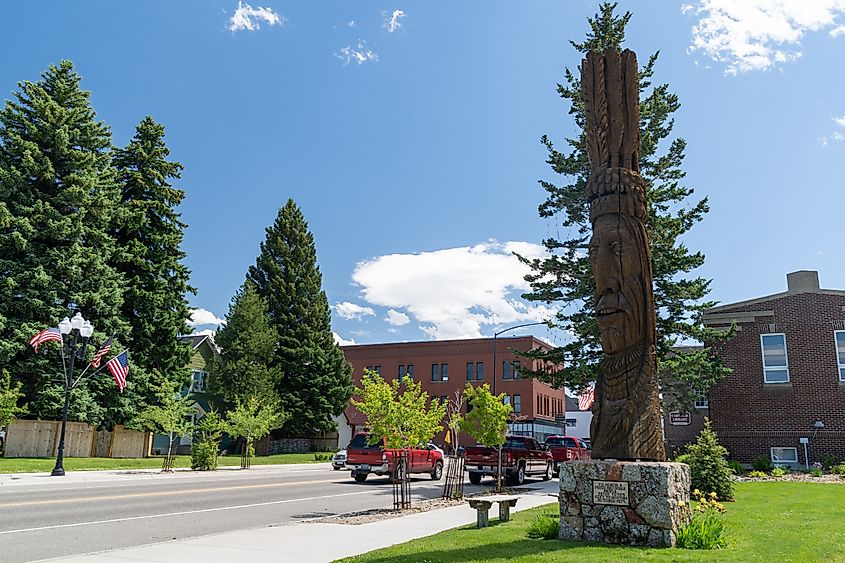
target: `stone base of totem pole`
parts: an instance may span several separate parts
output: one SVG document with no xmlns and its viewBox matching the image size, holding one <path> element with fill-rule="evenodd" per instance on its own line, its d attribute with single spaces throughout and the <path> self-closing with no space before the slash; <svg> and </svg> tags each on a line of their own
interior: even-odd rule
<svg viewBox="0 0 845 563">
<path fill-rule="evenodd" d="M 560 466 L 560 540 L 587 541 L 641 546 L 672 547 L 676 544 L 676 533 L 681 522 L 684 505 L 689 506 L 690 470 L 687 464 L 660 462 L 621 462 L 610 460 L 569 461 Z"/>
</svg>

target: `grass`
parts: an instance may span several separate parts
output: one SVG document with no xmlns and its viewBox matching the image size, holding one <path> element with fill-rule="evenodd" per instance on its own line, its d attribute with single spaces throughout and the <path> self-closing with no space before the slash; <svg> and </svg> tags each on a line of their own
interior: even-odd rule
<svg viewBox="0 0 845 563">
<path fill-rule="evenodd" d="M 145 458 L 117 459 L 113 458 L 87 458 L 65 457 L 63 464 L 67 471 L 118 470 L 147 469 L 156 469 L 162 467 L 162 455 Z M 55 458 L 0 458 L 0 474 L 13 473 L 40 472 L 50 472 L 55 465 Z M 251 465 L 257 465 L 308 463 L 315 463 L 315 453 L 292 453 L 266 456 L 252 457 Z M 240 466 L 240 455 L 232 455 L 219 458 L 219 466 Z M 174 467 L 179 468 L 190 468 L 191 459 L 189 455 L 175 456 Z"/>
<path fill-rule="evenodd" d="M 510 522 L 477 529 L 472 525 L 443 532 L 435 535 L 344 560 L 351 563 L 464 562 L 507 562 L 511 563 L 589 561 L 614 562 L 644 561 L 653 562 L 732 561 L 822 562 L 845 561 L 845 529 L 841 524 L 845 519 L 845 485 L 795 482 L 747 482 L 736 485 L 736 502 L 726 504 L 727 512 L 724 516 L 729 545 L 724 549 L 711 551 L 622 547 L 551 540 L 527 539 L 526 532 L 539 514 L 553 514 L 558 510 L 555 504 L 513 514 Z"/>
</svg>

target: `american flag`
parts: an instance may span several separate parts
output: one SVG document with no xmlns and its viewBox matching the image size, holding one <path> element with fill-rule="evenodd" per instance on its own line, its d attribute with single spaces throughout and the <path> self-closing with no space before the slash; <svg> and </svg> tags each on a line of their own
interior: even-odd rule
<svg viewBox="0 0 845 563">
<path fill-rule="evenodd" d="M 583 392 L 579 397 L 578 402 L 578 407 L 580 411 L 586 411 L 590 409 L 594 400 L 594 394 L 595 390 L 594 387 L 590 387 Z"/>
<path fill-rule="evenodd" d="M 48 341 L 55 341 L 62 342 L 62 336 L 60 330 L 57 328 L 49 328 L 39 332 L 32 337 L 29 342 L 37 354 L 39 345 Z"/>
<path fill-rule="evenodd" d="M 129 371 L 128 358 L 128 351 L 123 351 L 117 356 L 113 358 L 106 363 L 106 366 L 113 376 L 121 392 L 126 385 L 126 377 Z"/>
<path fill-rule="evenodd" d="M 100 348 L 94 356 L 90 364 L 91 367 L 95 369 L 99 367 L 102 358 L 107 354 L 110 349 L 112 342 L 113 336 L 107 339 Z"/>
</svg>

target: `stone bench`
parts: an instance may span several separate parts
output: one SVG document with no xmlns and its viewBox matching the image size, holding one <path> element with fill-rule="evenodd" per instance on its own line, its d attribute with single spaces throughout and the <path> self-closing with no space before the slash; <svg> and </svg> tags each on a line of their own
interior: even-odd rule
<svg viewBox="0 0 845 563">
<path fill-rule="evenodd" d="M 488 512 L 493 503 L 498 503 L 499 509 L 499 521 L 504 522 L 509 521 L 510 512 L 510 508 L 515 506 L 520 496 L 494 495 L 496 496 L 490 496 L 467 499 L 470 506 L 477 510 L 477 528 L 487 527 L 489 524 Z"/>
</svg>

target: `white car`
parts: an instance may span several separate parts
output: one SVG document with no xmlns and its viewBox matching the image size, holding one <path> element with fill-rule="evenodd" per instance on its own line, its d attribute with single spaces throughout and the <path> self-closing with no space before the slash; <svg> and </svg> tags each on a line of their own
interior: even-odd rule
<svg viewBox="0 0 845 563">
<path fill-rule="evenodd" d="M 343 449 L 336 452 L 332 459 L 332 466 L 334 470 L 339 470 L 345 468 L 345 466 L 347 455 L 347 450 Z"/>
<path fill-rule="evenodd" d="M 440 453 L 444 460 L 446 457 L 444 450 L 432 442 L 429 442 L 427 446 L 428 449 L 436 451 Z"/>
</svg>

